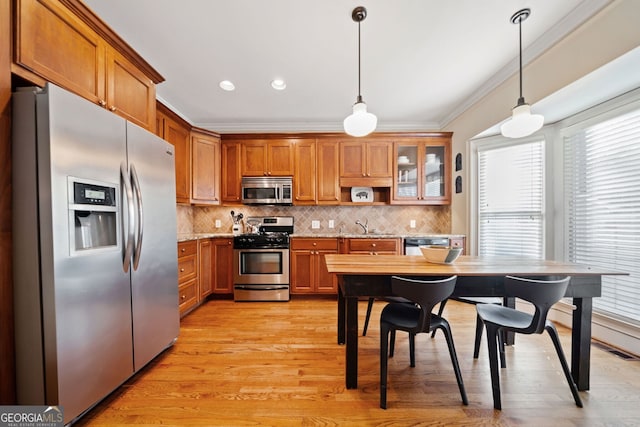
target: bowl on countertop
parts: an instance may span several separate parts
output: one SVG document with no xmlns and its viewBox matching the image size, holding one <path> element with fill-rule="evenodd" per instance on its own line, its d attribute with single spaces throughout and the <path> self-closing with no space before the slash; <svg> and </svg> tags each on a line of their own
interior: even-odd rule
<svg viewBox="0 0 640 427">
<path fill-rule="evenodd" d="M 458 258 L 462 251 L 462 247 L 438 246 L 429 245 L 425 246 L 418 246 L 423 256 L 427 261 L 431 263 L 444 264 L 451 264 Z"/>
</svg>

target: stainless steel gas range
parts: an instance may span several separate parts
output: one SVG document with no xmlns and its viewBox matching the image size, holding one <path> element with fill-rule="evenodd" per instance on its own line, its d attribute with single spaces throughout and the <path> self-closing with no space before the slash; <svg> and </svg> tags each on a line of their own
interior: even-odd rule
<svg viewBox="0 0 640 427">
<path fill-rule="evenodd" d="M 293 231 L 293 217 L 249 217 L 246 221 L 255 232 L 238 235 L 234 237 L 234 301 L 289 301 L 290 297 L 289 288 L 289 236 Z"/>
</svg>

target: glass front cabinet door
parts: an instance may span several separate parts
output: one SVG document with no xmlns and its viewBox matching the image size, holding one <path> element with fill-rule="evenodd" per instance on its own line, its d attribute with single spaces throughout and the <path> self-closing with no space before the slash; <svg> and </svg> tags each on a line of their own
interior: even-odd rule
<svg viewBox="0 0 640 427">
<path fill-rule="evenodd" d="M 451 161 L 450 150 L 450 136 L 445 137 L 428 137 L 399 141 L 394 144 L 394 159 L 395 171 L 392 204 L 429 204 L 438 205 L 450 203 L 450 182 L 449 169 Z"/>
</svg>

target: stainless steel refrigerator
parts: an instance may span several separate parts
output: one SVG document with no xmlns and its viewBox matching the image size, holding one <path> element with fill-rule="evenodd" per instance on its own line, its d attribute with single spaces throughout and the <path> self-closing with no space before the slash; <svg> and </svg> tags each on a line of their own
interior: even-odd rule
<svg viewBox="0 0 640 427">
<path fill-rule="evenodd" d="M 59 87 L 49 84 L 43 91 L 31 88 L 13 93 L 13 177 L 14 277 L 17 399 L 19 404 L 63 406 L 65 424 L 74 420 L 119 386 L 175 341 L 179 332 L 175 182 L 173 146 L 155 135 Z"/>
</svg>

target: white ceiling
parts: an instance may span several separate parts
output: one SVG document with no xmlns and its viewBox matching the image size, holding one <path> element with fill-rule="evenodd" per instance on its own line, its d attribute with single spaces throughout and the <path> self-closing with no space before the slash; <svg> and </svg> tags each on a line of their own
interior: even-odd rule
<svg viewBox="0 0 640 427">
<path fill-rule="evenodd" d="M 523 7 L 532 8 L 531 16 L 522 25 L 525 63 L 542 52 L 600 9 L 608 0 L 263 0 L 84 0 L 86 4 L 165 77 L 166 81 L 157 86 L 157 97 L 194 125 L 223 133 L 236 132 L 341 131 L 343 119 L 350 113 L 357 94 L 357 24 L 350 18 L 353 7 L 364 5 L 369 15 L 362 23 L 362 94 L 370 112 L 378 115 L 378 131 L 439 130 L 483 95 L 517 71 L 518 27 L 508 21 L 512 14 Z M 217 86 L 224 78 L 233 81 L 236 86 L 235 92 L 225 92 Z M 276 77 L 284 79 L 288 85 L 284 91 L 275 91 L 269 84 Z M 526 81 L 536 76 L 525 76 L 524 87 L 526 99 Z"/>
</svg>

